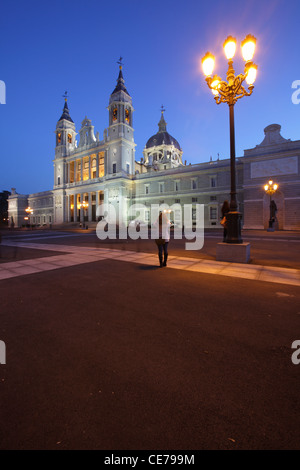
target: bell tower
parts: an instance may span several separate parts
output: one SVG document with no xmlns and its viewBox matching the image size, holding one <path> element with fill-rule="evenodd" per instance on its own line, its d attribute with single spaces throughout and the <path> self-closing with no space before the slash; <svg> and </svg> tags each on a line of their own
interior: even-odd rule
<svg viewBox="0 0 300 470">
<path fill-rule="evenodd" d="M 60 158 L 66 156 L 75 149 L 75 140 L 76 134 L 75 129 L 75 125 L 73 121 L 70 116 L 67 101 L 67 97 L 65 92 L 64 99 L 65 97 L 65 102 L 62 115 L 57 123 L 55 132 L 56 136 L 55 159 Z"/>
<path fill-rule="evenodd" d="M 110 97 L 108 109 L 109 113 L 109 126 L 107 130 L 108 156 L 108 174 L 114 174 L 124 172 L 129 175 L 133 175 L 135 171 L 135 150 L 133 122 L 133 112 L 132 99 L 125 86 L 122 69 L 122 58 L 118 61 L 119 67 L 119 73 L 116 86 Z"/>
<path fill-rule="evenodd" d="M 75 140 L 76 134 L 75 129 L 75 125 L 73 121 L 70 116 L 67 101 L 67 97 L 65 92 L 64 99 L 65 97 L 65 102 L 62 115 L 57 123 L 55 132 L 56 136 L 55 156 L 54 163 L 54 188 L 62 187 L 67 182 L 66 167 L 67 169 L 66 161 L 66 157 L 71 154 L 74 150 L 76 146 Z"/>
</svg>

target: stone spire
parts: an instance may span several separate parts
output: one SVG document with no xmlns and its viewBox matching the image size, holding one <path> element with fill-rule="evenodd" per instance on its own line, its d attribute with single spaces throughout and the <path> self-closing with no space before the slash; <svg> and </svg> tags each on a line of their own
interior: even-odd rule
<svg viewBox="0 0 300 470">
<path fill-rule="evenodd" d="M 59 120 L 60 121 L 64 119 L 73 123 L 73 121 L 70 116 L 69 111 L 69 109 L 67 103 L 67 99 L 65 96 L 65 102 L 62 115 Z"/>
<path fill-rule="evenodd" d="M 125 86 L 125 83 L 122 71 L 122 66 L 123 66 L 122 62 L 122 58 L 121 56 L 119 62 L 118 60 L 119 68 L 119 75 L 117 80 L 117 84 L 112 94 L 117 93 L 115 92 L 122 91 L 126 93 L 126 94 L 130 96 Z"/>
<path fill-rule="evenodd" d="M 161 118 L 158 124 L 159 130 L 159 132 L 167 132 L 166 128 L 167 124 L 164 118 L 164 115 L 163 114 L 165 111 L 164 107 L 162 105 L 161 110 Z"/>
</svg>

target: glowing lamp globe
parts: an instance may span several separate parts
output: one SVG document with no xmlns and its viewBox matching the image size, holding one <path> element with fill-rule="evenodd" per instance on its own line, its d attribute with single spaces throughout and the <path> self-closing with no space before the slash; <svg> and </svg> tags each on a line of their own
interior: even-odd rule
<svg viewBox="0 0 300 470">
<path fill-rule="evenodd" d="M 229 60 L 232 60 L 235 54 L 236 50 L 236 39 L 231 36 L 228 36 L 223 45 L 224 50 L 226 58 Z"/>
<path fill-rule="evenodd" d="M 254 64 L 253 64 L 248 68 L 246 77 L 246 81 L 248 85 L 253 85 L 256 79 L 257 71 L 257 66 Z"/>
<path fill-rule="evenodd" d="M 241 42 L 242 54 L 243 58 L 245 62 L 251 61 L 254 55 L 256 43 L 256 39 L 255 37 L 251 35 L 247 35 L 245 39 Z"/>
<path fill-rule="evenodd" d="M 202 66 L 203 72 L 205 76 L 210 76 L 212 73 L 214 68 L 215 62 L 215 58 L 211 53 L 207 52 L 203 58 L 202 61 Z"/>
</svg>

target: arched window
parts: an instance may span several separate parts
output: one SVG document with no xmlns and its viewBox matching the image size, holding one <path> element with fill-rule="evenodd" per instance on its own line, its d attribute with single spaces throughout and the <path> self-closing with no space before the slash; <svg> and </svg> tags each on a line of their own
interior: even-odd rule
<svg viewBox="0 0 300 470">
<path fill-rule="evenodd" d="M 114 108 L 113 111 L 112 118 L 113 122 L 117 121 L 117 108 Z"/>
<path fill-rule="evenodd" d="M 72 135 L 70 134 L 68 134 L 68 143 L 70 143 L 71 145 L 72 141 Z"/>
<path fill-rule="evenodd" d="M 125 109 L 125 120 L 129 125 L 130 119 L 130 113 L 128 109 Z"/>
<path fill-rule="evenodd" d="M 61 133 L 58 133 L 57 136 L 57 143 L 61 143 Z"/>
</svg>

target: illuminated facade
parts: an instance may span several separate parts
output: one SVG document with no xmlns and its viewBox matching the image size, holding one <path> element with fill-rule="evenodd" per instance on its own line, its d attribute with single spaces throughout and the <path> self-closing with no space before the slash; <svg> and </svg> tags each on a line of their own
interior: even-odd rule
<svg viewBox="0 0 300 470">
<path fill-rule="evenodd" d="M 26 208 L 31 207 L 30 225 L 58 225 L 77 226 L 85 221 L 89 226 L 96 225 L 98 218 L 97 208 L 104 203 L 114 205 L 119 222 L 127 224 L 130 219 L 127 209 L 134 203 L 143 203 L 146 207 L 139 217 L 146 222 L 150 221 L 150 204 L 205 204 L 205 228 L 220 228 L 221 207 L 225 199 L 230 200 L 230 159 L 223 159 L 190 165 L 182 161 L 182 150 L 177 140 L 168 133 L 163 108 L 158 126 L 158 132 L 147 141 L 140 161 L 135 161 L 135 150 L 132 99 L 125 86 L 121 65 L 117 85 L 110 96 L 108 108 L 108 126 L 103 133 L 103 139 L 99 140 L 99 133 L 94 134 L 94 127 L 86 116 L 77 134 L 66 100 L 55 131 L 54 190 L 28 195 L 19 195 L 13 188 L 9 201 L 9 222 L 17 227 L 25 224 Z M 243 214 L 243 228 L 267 228 L 269 218 L 269 202 L 263 188 L 265 183 L 272 177 L 280 187 L 273 197 L 278 207 L 276 227 L 280 229 L 300 229 L 300 141 L 285 140 L 280 134 L 280 126 L 274 124 L 265 128 L 265 138 L 261 144 L 244 152 L 244 156 L 236 159 L 236 174 L 238 209 Z"/>
</svg>

